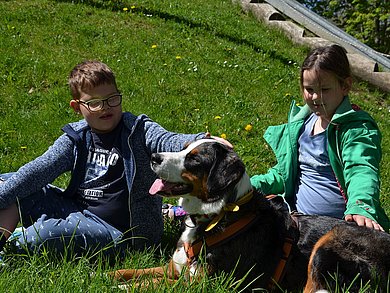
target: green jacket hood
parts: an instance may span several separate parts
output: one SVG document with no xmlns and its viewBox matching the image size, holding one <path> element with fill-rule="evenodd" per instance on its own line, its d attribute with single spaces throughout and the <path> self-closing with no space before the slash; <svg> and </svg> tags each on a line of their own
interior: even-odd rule
<svg viewBox="0 0 390 293">
<path fill-rule="evenodd" d="M 359 111 L 360 109 L 357 105 L 351 104 L 348 96 L 345 96 L 341 104 L 337 108 L 335 113 L 332 118 L 331 122 L 337 124 L 341 124 L 344 122 L 350 123 L 354 121 L 368 122 L 376 124 L 372 118 L 367 112 L 363 111 Z M 289 117 L 289 122 L 294 122 L 306 119 L 309 114 L 311 114 L 311 110 L 307 104 L 300 106 L 296 101 L 292 101 L 290 108 Z"/>
</svg>

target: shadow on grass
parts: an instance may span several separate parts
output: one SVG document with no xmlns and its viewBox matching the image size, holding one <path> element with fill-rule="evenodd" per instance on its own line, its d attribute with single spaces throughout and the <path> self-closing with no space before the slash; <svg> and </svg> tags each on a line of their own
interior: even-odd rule
<svg viewBox="0 0 390 293">
<path fill-rule="evenodd" d="M 224 32 L 219 32 L 215 30 L 215 27 L 201 21 L 194 21 L 179 15 L 172 14 L 167 12 L 140 6 L 129 8 L 131 13 L 137 13 L 156 16 L 164 20 L 174 22 L 185 25 L 192 29 L 199 28 L 209 32 L 217 37 L 227 40 L 238 45 L 244 45 L 252 48 L 254 52 L 268 55 L 269 57 L 282 63 L 283 64 L 287 65 L 291 64 L 291 61 L 297 61 L 289 59 L 284 56 L 279 54 L 276 50 L 269 49 L 265 49 L 249 40 L 230 35 Z M 120 1 L 91 0 L 55 0 L 59 2 L 77 4 L 85 4 L 96 8 L 114 11 L 121 11 L 128 5 Z"/>
</svg>

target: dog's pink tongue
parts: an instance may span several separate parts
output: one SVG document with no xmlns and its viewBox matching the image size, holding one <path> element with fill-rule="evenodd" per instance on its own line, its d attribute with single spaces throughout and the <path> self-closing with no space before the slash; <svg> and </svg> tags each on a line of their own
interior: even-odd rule
<svg viewBox="0 0 390 293">
<path fill-rule="evenodd" d="M 156 179 L 152 185 L 149 190 L 149 193 L 152 195 L 156 195 L 159 191 L 163 190 L 164 186 L 164 182 L 160 179 Z"/>
</svg>

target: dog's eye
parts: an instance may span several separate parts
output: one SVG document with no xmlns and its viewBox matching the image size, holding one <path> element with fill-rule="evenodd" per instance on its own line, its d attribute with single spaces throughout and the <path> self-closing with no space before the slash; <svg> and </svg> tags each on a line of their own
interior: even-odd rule
<svg viewBox="0 0 390 293">
<path fill-rule="evenodd" d="M 199 155 L 190 153 L 191 154 L 188 154 L 187 158 L 188 162 L 190 162 L 192 164 L 196 165 L 201 164 L 201 159 Z"/>
</svg>

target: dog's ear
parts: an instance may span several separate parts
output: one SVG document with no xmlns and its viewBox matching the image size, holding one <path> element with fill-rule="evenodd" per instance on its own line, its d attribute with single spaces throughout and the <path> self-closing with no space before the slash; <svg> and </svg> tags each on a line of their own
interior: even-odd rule
<svg viewBox="0 0 390 293">
<path fill-rule="evenodd" d="M 209 199 L 213 199 L 213 195 L 220 193 L 235 185 L 241 178 L 245 172 L 245 168 L 244 164 L 235 152 L 231 149 L 224 145 L 220 143 L 216 143 L 214 146 L 215 150 L 215 156 L 213 165 L 209 173 L 207 183 L 207 187 L 209 195 Z"/>
</svg>

